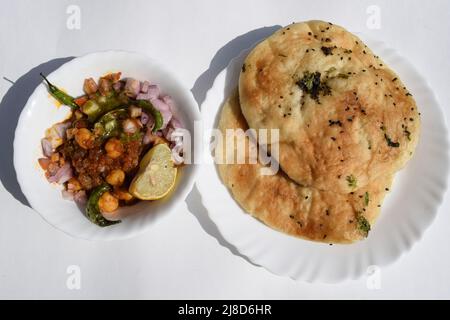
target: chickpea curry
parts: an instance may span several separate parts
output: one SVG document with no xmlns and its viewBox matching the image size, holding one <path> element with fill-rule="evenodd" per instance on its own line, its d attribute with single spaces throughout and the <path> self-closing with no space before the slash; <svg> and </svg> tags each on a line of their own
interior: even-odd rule
<svg viewBox="0 0 450 320">
<path fill-rule="evenodd" d="M 156 200 L 165 196 L 174 187 L 177 171 L 184 163 L 183 155 L 182 124 L 173 113 L 174 103 L 171 97 L 162 93 L 158 85 L 130 78 L 121 78 L 121 72 L 104 75 L 97 82 L 92 78 L 85 79 L 83 86 L 84 94 L 76 98 L 69 95 L 51 83 L 41 74 L 51 95 L 62 104 L 71 108 L 72 112 L 68 119 L 47 129 L 44 137 L 41 141 L 44 156 L 38 160 L 49 182 L 63 185 L 62 197 L 72 200 L 85 207 L 86 217 L 92 222 L 102 227 L 119 223 L 120 219 L 114 219 L 114 214 L 119 207 L 133 204 L 143 200 Z M 103 214 L 108 214 L 108 220 Z"/>
</svg>

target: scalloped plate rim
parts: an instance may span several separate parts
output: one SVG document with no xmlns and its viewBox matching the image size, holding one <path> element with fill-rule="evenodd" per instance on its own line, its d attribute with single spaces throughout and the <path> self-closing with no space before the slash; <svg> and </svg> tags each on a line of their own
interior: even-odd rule
<svg viewBox="0 0 450 320">
<path fill-rule="evenodd" d="M 58 224 L 54 220 L 50 219 L 48 213 L 44 213 L 37 208 L 35 201 L 27 193 L 32 191 L 33 187 L 29 186 L 25 179 L 20 172 L 20 162 L 18 158 L 22 152 L 19 143 L 21 139 L 19 135 L 25 120 L 26 113 L 34 101 L 39 98 L 40 92 L 44 86 L 40 82 L 29 97 L 20 114 L 15 131 L 13 146 L 14 150 L 13 161 L 19 185 L 33 210 L 39 214 L 43 220 L 56 229 L 72 237 L 84 240 L 97 241 L 108 241 L 128 239 L 139 235 L 145 232 L 155 224 L 153 220 L 165 218 L 169 214 L 162 214 L 158 212 L 157 216 L 147 218 L 143 226 L 135 226 L 119 231 L 112 231 L 115 226 L 122 226 L 124 222 L 110 227 L 112 232 L 108 234 L 102 230 L 108 229 L 98 227 L 98 233 L 92 228 L 90 233 L 80 234 L 73 230 L 69 230 L 63 223 Z M 88 53 L 78 56 L 66 62 L 47 75 L 48 79 L 65 72 L 66 69 L 78 63 L 83 62 L 96 56 L 121 55 L 145 60 L 145 62 L 152 65 L 162 73 L 166 74 L 174 80 L 174 85 L 178 91 L 177 95 L 184 95 L 187 101 L 183 101 L 188 106 L 184 111 L 177 107 L 177 112 L 181 112 L 194 120 L 199 120 L 201 116 L 198 105 L 190 91 L 169 67 L 143 53 L 133 51 L 121 50 L 103 50 Z M 191 190 L 195 182 L 195 178 L 198 173 L 198 165 L 192 164 L 190 170 L 189 176 L 185 177 L 186 181 L 184 186 L 178 190 L 174 190 L 175 194 L 171 195 L 170 201 L 161 205 L 167 213 L 174 211 L 184 201 Z M 140 215 L 152 215 L 151 211 Z M 195 143 L 201 143 L 198 141 L 192 141 Z M 116 69 L 113 65 L 111 69 Z M 198 155 L 194 152 L 194 157 Z"/>
<path fill-rule="evenodd" d="M 207 210 L 209 216 L 217 227 L 220 233 L 228 243 L 235 246 L 239 252 L 249 259 L 254 264 L 262 267 L 270 272 L 279 276 L 285 276 L 295 280 L 303 280 L 309 282 L 314 282 L 337 283 L 349 279 L 355 280 L 363 276 L 365 268 L 361 268 L 359 272 L 353 272 L 349 277 L 336 277 L 331 279 L 324 277 L 314 276 L 308 276 L 303 273 L 287 272 L 282 272 L 275 270 L 270 266 L 264 265 L 259 257 L 251 254 L 250 250 L 238 244 L 236 240 L 231 237 L 221 224 L 221 217 L 210 208 L 214 208 L 214 203 L 211 203 L 211 199 L 203 195 L 207 192 L 203 187 L 201 175 L 196 184 L 201 194 L 201 202 Z M 422 226 L 420 230 L 419 235 L 405 245 L 403 250 L 391 257 L 379 265 L 384 267 L 392 264 L 407 252 L 412 249 L 413 245 L 421 239 L 426 231 L 431 225 L 435 219 L 442 203 L 447 189 L 449 168 L 447 163 L 443 187 L 431 218 L 426 225 Z M 397 57 L 401 59 L 403 63 L 415 73 L 421 81 L 423 86 L 433 103 L 432 104 L 437 107 L 437 112 L 444 114 L 436 96 L 430 87 L 427 81 L 408 60 L 398 54 L 396 50 L 388 46 L 382 41 L 372 39 L 362 34 L 357 34 L 368 44 L 382 47 L 381 50 L 389 50 Z M 241 51 L 239 55 L 232 59 L 226 68 L 221 71 L 216 77 L 202 104 L 201 109 L 203 115 L 208 103 L 216 91 L 223 89 L 223 85 L 227 86 L 227 82 L 223 83 L 223 79 L 227 74 L 229 69 L 235 67 L 234 65 L 256 45 L 256 43 Z M 448 132 L 446 118 L 442 116 L 443 122 L 443 128 L 446 133 L 445 138 L 445 150 L 447 161 L 449 157 L 449 147 Z M 217 115 L 221 108 L 223 103 L 223 98 L 221 104 L 214 107 Z M 246 213 L 241 209 L 242 213 L 259 223 L 258 221 Z M 230 201 L 235 201 L 230 194 Z M 220 180 L 219 176 L 216 174 L 221 184 L 225 188 Z M 295 239 L 299 241 L 306 241 L 308 240 Z M 394 71 L 397 68 L 393 67 Z M 270 227 L 264 226 L 270 229 Z"/>
</svg>

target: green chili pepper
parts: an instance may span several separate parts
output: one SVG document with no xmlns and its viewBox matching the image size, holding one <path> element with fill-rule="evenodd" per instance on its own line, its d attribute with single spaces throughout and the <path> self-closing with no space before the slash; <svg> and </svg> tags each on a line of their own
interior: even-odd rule
<svg viewBox="0 0 450 320">
<path fill-rule="evenodd" d="M 79 108 L 77 104 L 74 102 L 74 98 L 61 90 L 48 81 L 48 80 L 41 72 L 40 74 L 46 83 L 47 83 L 49 91 L 54 98 L 64 105 L 70 106 L 69 107 L 73 110 L 75 110 Z"/>
<path fill-rule="evenodd" d="M 126 109 L 116 109 L 105 114 L 94 124 L 94 129 L 99 136 L 101 140 L 104 140 L 111 137 L 120 135 L 120 125 L 119 120 L 124 119 L 129 115 Z"/>
<path fill-rule="evenodd" d="M 98 104 L 102 107 L 103 111 L 110 111 L 120 106 L 128 104 L 128 100 L 124 100 L 123 98 L 119 98 L 116 94 L 112 94 L 108 96 L 98 96 L 97 100 Z"/>
<path fill-rule="evenodd" d="M 107 96 L 97 96 L 96 98 L 88 100 L 82 107 L 82 111 L 87 115 L 90 122 L 95 122 L 98 118 L 111 111 L 124 106 L 128 104 L 129 101 L 115 95 Z"/>
<path fill-rule="evenodd" d="M 119 220 L 115 221 L 111 221 L 104 218 L 101 213 L 99 207 L 98 203 L 101 196 L 106 192 L 111 191 L 111 187 L 107 184 L 104 184 L 97 187 L 92 191 L 87 203 L 86 208 L 86 214 L 89 220 L 99 226 L 104 227 L 116 224 L 122 222 Z"/>
<path fill-rule="evenodd" d="M 142 140 L 144 134 L 140 131 L 138 131 L 133 134 L 127 134 L 123 132 L 121 133 L 119 138 L 122 143 L 129 143 L 132 141 L 137 141 Z"/>
<path fill-rule="evenodd" d="M 151 113 L 155 121 L 155 123 L 152 131 L 155 132 L 161 128 L 163 124 L 163 118 L 159 110 L 158 110 L 154 107 L 152 103 L 146 100 L 137 100 L 137 105 L 141 108 Z"/>
<path fill-rule="evenodd" d="M 88 120 L 91 122 L 94 122 L 98 117 L 98 116 L 101 112 L 101 108 L 98 103 L 94 100 L 88 100 L 81 108 L 82 112 L 88 116 Z"/>
</svg>

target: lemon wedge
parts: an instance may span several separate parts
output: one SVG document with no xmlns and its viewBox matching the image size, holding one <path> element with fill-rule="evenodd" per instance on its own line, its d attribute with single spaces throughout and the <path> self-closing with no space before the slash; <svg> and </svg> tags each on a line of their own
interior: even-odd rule
<svg viewBox="0 0 450 320">
<path fill-rule="evenodd" d="M 165 144 L 158 144 L 148 151 L 146 155 L 141 160 L 138 172 L 134 178 L 129 188 L 129 192 L 138 199 L 145 200 L 155 200 L 160 199 L 167 195 L 171 190 L 175 183 L 177 173 L 177 169 L 174 165 L 172 158 L 171 149 Z"/>
</svg>

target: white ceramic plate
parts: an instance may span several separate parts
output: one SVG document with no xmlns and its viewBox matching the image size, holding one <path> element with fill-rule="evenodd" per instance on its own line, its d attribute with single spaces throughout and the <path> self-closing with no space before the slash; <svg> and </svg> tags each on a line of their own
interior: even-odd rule
<svg viewBox="0 0 450 320">
<path fill-rule="evenodd" d="M 181 171 L 175 189 L 169 197 L 153 202 L 144 201 L 132 206 L 121 209 L 119 214 L 126 217 L 120 223 L 109 227 L 101 228 L 90 222 L 83 214 L 73 201 L 63 200 L 61 193 L 61 187 L 49 184 L 38 164 L 37 159 L 43 155 L 40 145 L 40 139 L 44 136 L 45 130 L 57 122 L 64 120 L 70 112 L 69 108 L 64 106 L 57 108 L 44 85 L 40 84 L 30 97 L 20 116 L 15 134 L 14 149 L 14 164 L 20 186 L 30 204 L 44 219 L 57 228 L 73 236 L 86 239 L 96 239 L 107 240 L 130 237 L 136 235 L 152 225 L 154 220 L 167 216 L 175 205 L 183 201 L 192 187 L 195 173 L 197 169 L 195 165 L 187 165 Z M 194 121 L 200 118 L 198 107 L 189 90 L 183 86 L 173 73 L 157 62 L 141 54 L 121 51 L 107 51 L 88 54 L 71 60 L 49 75 L 48 79 L 55 84 L 75 96 L 82 94 L 82 86 L 85 78 L 90 77 L 96 79 L 109 72 L 122 71 L 122 77 L 131 77 L 141 80 L 148 80 L 161 86 L 162 92 L 171 95 L 178 107 L 174 112 L 189 131 L 193 133 Z"/>
<path fill-rule="evenodd" d="M 351 278 L 357 278 L 364 274 L 371 265 L 382 266 L 393 262 L 409 249 L 419 239 L 435 217 L 446 189 L 449 163 L 447 132 L 444 116 L 429 86 L 411 64 L 380 42 L 366 41 L 373 50 L 378 55 L 396 71 L 414 96 L 421 112 L 422 130 L 420 141 L 416 153 L 405 169 L 397 174 L 391 192 L 386 198 L 379 218 L 366 240 L 350 245 L 328 245 L 303 240 L 283 234 L 270 228 L 244 212 L 232 198 L 229 192 L 221 182 L 214 165 L 204 165 L 197 184 L 202 196 L 202 200 L 210 216 L 226 240 L 234 246 L 254 263 L 263 267 L 276 274 L 309 281 L 336 282 Z M 201 108 L 205 127 L 210 129 L 216 126 L 217 116 L 225 99 L 237 85 L 240 70 L 249 48 L 235 58 L 224 71 L 218 75 Z M 206 157 L 212 158 L 208 153 Z"/>
</svg>

